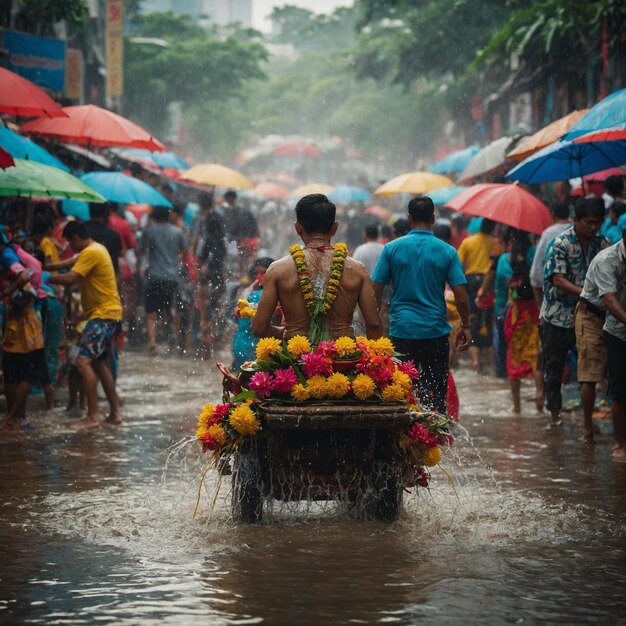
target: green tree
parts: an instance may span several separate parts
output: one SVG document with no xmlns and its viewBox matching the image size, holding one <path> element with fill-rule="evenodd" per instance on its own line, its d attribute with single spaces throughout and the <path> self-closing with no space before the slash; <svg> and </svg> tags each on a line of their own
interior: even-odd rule
<svg viewBox="0 0 626 626">
<path fill-rule="evenodd" d="M 89 14 L 85 0 L 18 0 L 18 12 L 16 18 L 16 27 L 21 30 L 44 35 L 49 35 L 53 33 L 52 25 L 64 19 L 71 24 L 81 24 Z"/>
</svg>

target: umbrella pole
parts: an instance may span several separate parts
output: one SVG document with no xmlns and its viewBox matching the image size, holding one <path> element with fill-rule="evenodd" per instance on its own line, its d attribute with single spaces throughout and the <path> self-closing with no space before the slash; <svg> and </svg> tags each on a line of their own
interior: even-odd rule
<svg viewBox="0 0 626 626">
<path fill-rule="evenodd" d="M 583 174 L 582 161 L 582 157 L 578 159 L 577 160 L 579 167 L 579 169 L 581 181 L 581 185 L 583 196 L 584 197 L 586 197 L 585 183 Z"/>
</svg>

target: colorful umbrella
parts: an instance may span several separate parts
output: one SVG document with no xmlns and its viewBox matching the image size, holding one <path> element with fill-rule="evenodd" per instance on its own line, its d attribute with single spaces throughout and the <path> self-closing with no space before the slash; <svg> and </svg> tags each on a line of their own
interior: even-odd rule
<svg viewBox="0 0 626 626">
<path fill-rule="evenodd" d="M 0 148 L 0 168 L 5 169 L 14 166 L 15 164 L 13 157 L 7 152 L 2 148 Z"/>
<path fill-rule="evenodd" d="M 587 181 L 603 182 L 607 180 L 610 176 L 615 176 L 626 177 L 626 170 L 622 168 L 615 167 L 603 170 L 590 174 L 584 176 L 584 180 Z"/>
<path fill-rule="evenodd" d="M 379 218 L 384 221 L 389 219 L 391 216 L 391 212 L 384 207 L 378 205 L 374 205 L 367 208 L 364 212 L 367 215 L 371 215 Z"/>
<path fill-rule="evenodd" d="M 271 155 L 275 157 L 317 157 L 323 154 L 323 152 L 320 148 L 313 144 L 304 142 L 297 142 L 293 143 L 287 143 L 281 144 L 272 150 Z"/>
<path fill-rule="evenodd" d="M 173 152 L 169 151 L 163 152 L 153 152 L 142 149 L 133 148 L 120 151 L 120 156 L 133 160 L 149 160 L 161 169 L 176 169 L 187 170 L 190 166 L 181 158 Z"/>
<path fill-rule="evenodd" d="M 455 186 L 451 187 L 443 187 L 428 193 L 428 197 L 430 197 L 434 204 L 437 205 L 445 204 L 454 198 L 467 189 L 467 187 L 459 186 Z"/>
<path fill-rule="evenodd" d="M 124 204 L 135 203 L 148 204 L 154 206 L 163 206 L 172 209 L 172 204 L 163 195 L 150 185 L 138 179 L 119 172 L 91 172 L 79 177 L 82 181 L 94 189 L 110 202 L 116 202 Z"/>
<path fill-rule="evenodd" d="M 502 184 L 486 183 L 472 186 L 445 205 L 450 208 L 471 215 L 486 218 L 532 233 L 539 234 L 554 222 L 546 205 L 517 184 Z"/>
<path fill-rule="evenodd" d="M 84 221 L 90 220 L 91 217 L 88 203 L 79 200 L 69 199 L 61 200 L 61 206 L 63 214 L 67 216 L 71 216 Z"/>
<path fill-rule="evenodd" d="M 266 200 L 281 200 L 285 198 L 289 195 L 289 190 L 284 186 L 274 183 L 268 182 L 264 182 L 257 185 L 252 189 L 245 193 L 251 197 Z"/>
<path fill-rule="evenodd" d="M 453 186 L 454 184 L 452 180 L 444 176 L 428 172 L 420 172 L 418 171 L 404 174 L 394 177 L 375 190 L 374 195 L 390 195 L 403 193 L 414 194 L 426 194 L 438 188 Z"/>
<path fill-rule="evenodd" d="M 593 107 L 576 123 L 566 132 L 562 139 L 566 140 L 570 140 L 595 131 L 614 128 L 626 124 L 626 89 L 621 89 L 603 99 Z"/>
<path fill-rule="evenodd" d="M 576 110 L 546 126 L 524 140 L 510 152 L 506 155 L 508 160 L 521 161 L 558 140 L 580 119 L 588 112 L 588 108 L 581 110 Z"/>
<path fill-rule="evenodd" d="M 36 117 L 68 117 L 60 106 L 41 89 L 30 81 L 0 66 L 0 112 L 15 116 Z"/>
<path fill-rule="evenodd" d="M 33 141 L 18 134 L 4 126 L 0 126 L 0 147 L 2 147 L 14 157 L 33 161 L 61 169 L 65 171 L 69 172 L 69 168 L 58 159 Z"/>
<path fill-rule="evenodd" d="M 459 182 L 465 182 L 489 173 L 504 164 L 506 160 L 506 151 L 514 140 L 512 137 L 501 137 L 481 149 L 471 160 L 464 169 L 459 176 Z"/>
<path fill-rule="evenodd" d="M 181 179 L 186 179 L 202 184 L 234 189 L 246 189 L 254 187 L 253 183 L 245 176 L 237 171 L 217 163 L 212 163 L 208 164 L 199 164 L 187 170 L 181 175 Z"/>
<path fill-rule="evenodd" d="M 328 195 L 333 189 L 333 187 L 329 185 L 321 183 L 310 183 L 312 184 L 301 185 L 289 193 L 290 197 L 295 198 L 300 198 L 307 195 L 314 194 L 319 194 Z"/>
<path fill-rule="evenodd" d="M 74 198 L 97 203 L 105 202 L 105 198 L 74 176 L 57 168 L 30 161 L 15 158 L 15 166 L 0 172 L 0 196 L 43 196 L 63 198 Z"/>
<path fill-rule="evenodd" d="M 445 174 L 456 173 L 462 171 L 468 164 L 471 160 L 481 149 L 477 146 L 471 146 L 466 148 L 452 152 L 442 159 L 435 162 L 428 170 L 430 173 Z"/>
<path fill-rule="evenodd" d="M 543 149 L 525 160 L 507 173 L 507 178 L 525 183 L 538 183 L 571 179 L 606 169 L 610 167 L 626 164 L 626 141 L 595 142 L 585 143 L 574 143 L 570 141 L 560 141 Z"/>
<path fill-rule="evenodd" d="M 626 140 L 626 124 L 623 124 L 610 129 L 603 129 L 589 133 L 573 139 L 574 143 L 584 143 L 596 141 L 613 141 Z"/>
<path fill-rule="evenodd" d="M 141 148 L 153 151 L 166 151 L 165 146 L 144 129 L 125 118 L 117 114 L 94 105 L 69 106 L 62 109 L 68 117 L 53 119 L 37 119 L 22 125 L 21 130 L 32 134 L 52 137 L 64 142 L 90 146 L 113 146 Z"/>
<path fill-rule="evenodd" d="M 345 185 L 339 185 L 332 190 L 328 195 L 329 199 L 333 202 L 337 203 L 368 202 L 371 198 L 370 192 L 360 187 Z"/>
</svg>

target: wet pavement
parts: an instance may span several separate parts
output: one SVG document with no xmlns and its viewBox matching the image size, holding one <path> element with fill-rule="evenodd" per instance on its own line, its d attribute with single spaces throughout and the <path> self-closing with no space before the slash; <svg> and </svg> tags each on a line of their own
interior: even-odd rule
<svg viewBox="0 0 626 626">
<path fill-rule="evenodd" d="M 196 445 L 184 443 L 193 433 L 196 413 L 205 401 L 220 399 L 220 380 L 210 364 L 175 358 L 155 358 L 126 353 L 121 366 L 120 390 L 126 400 L 123 426 L 73 434 L 63 408 L 34 415 L 35 431 L 0 434 L 0 463 L 2 468 L 0 599 L 0 624 L 267 624 L 274 625 L 534 623 L 567 624 L 626 624 L 626 497 L 626 466 L 610 460 L 611 437 L 602 435 L 592 448 L 579 442 L 581 417 L 574 412 L 559 431 L 547 430 L 548 418 L 534 415 L 531 384 L 522 387 L 528 416 L 512 417 L 507 383 L 461 370 L 456 375 L 461 401 L 461 426 L 454 450 L 434 472 L 430 490 L 408 496 L 401 519 L 393 524 L 355 520 L 334 504 L 275 505 L 262 527 L 234 526 L 230 520 L 230 479 L 224 478 L 214 510 L 210 510 L 218 476 L 211 472 L 203 489 L 198 515 L 192 518 L 203 460 Z"/>
</svg>

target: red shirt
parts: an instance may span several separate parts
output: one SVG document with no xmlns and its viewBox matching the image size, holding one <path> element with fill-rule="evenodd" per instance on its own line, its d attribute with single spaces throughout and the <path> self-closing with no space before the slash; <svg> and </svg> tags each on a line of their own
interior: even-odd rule
<svg viewBox="0 0 626 626">
<path fill-rule="evenodd" d="M 108 224 L 109 227 L 116 231 L 119 236 L 122 243 L 122 253 L 124 256 L 128 249 L 134 249 L 136 246 L 136 241 L 130 225 L 127 220 L 114 213 L 110 213 Z"/>
</svg>

